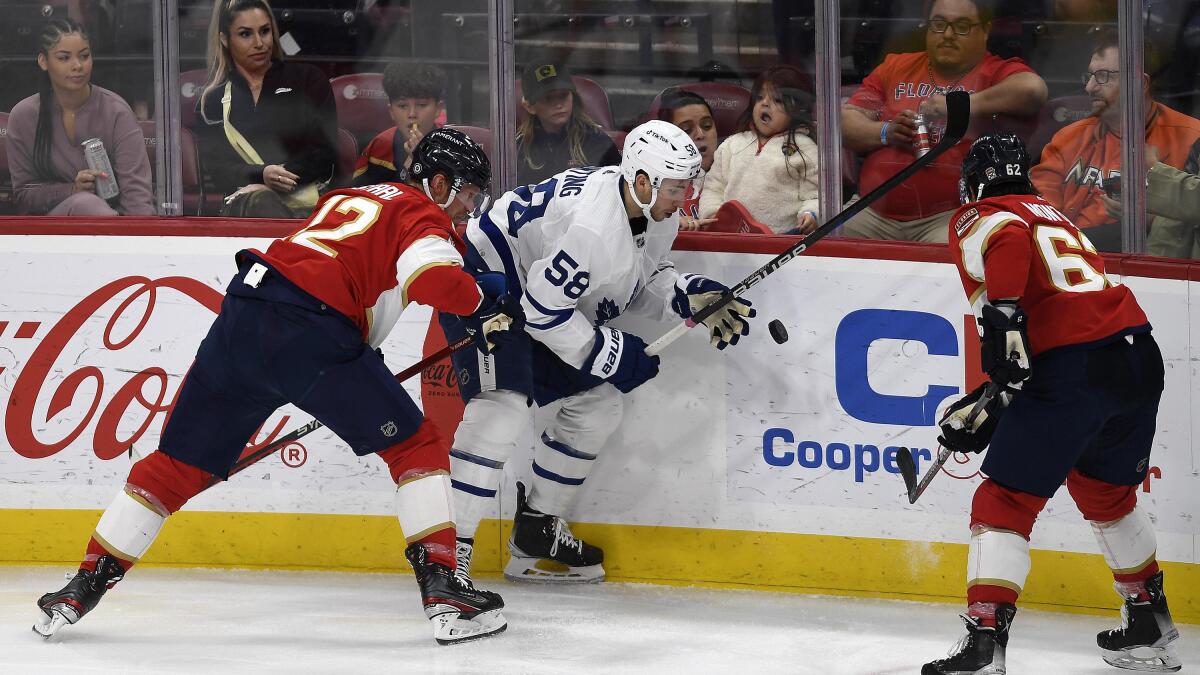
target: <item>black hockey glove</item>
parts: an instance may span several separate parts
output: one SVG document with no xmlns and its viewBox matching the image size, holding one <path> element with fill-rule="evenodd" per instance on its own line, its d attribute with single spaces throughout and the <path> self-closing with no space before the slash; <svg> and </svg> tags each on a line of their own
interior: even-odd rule
<svg viewBox="0 0 1200 675">
<path fill-rule="evenodd" d="M 504 275 L 497 272 L 484 272 L 475 278 L 483 296 L 479 308 L 471 315 L 464 318 L 468 334 L 472 336 L 478 348 L 485 354 L 490 354 L 516 339 L 524 329 L 525 317 L 523 309 L 518 298 L 507 291 Z"/>
<path fill-rule="evenodd" d="M 993 381 L 1005 388 L 1019 389 L 1022 383 L 1031 376 L 1030 350 L 1026 329 L 1026 315 L 1015 301 L 1001 300 L 983 305 L 979 323 L 983 331 L 981 342 L 981 364 L 983 369 Z"/>
<path fill-rule="evenodd" d="M 701 322 L 709 329 L 711 344 L 721 351 L 728 345 L 736 345 L 740 338 L 749 332 L 749 319 L 756 315 L 756 310 L 751 307 L 751 302 L 742 298 L 734 298 Z M 672 308 L 681 318 L 690 319 L 698 312 L 717 300 L 729 289 L 725 285 L 703 276 L 692 274 L 681 274 L 675 285 L 675 295 L 671 304 Z"/>
<path fill-rule="evenodd" d="M 957 452 L 979 453 L 986 449 L 1011 396 L 1009 393 L 1002 391 L 995 395 L 978 411 L 973 420 L 967 420 L 989 383 L 984 383 L 949 407 L 939 423 L 941 433 L 937 439 L 943 446 Z"/>
</svg>

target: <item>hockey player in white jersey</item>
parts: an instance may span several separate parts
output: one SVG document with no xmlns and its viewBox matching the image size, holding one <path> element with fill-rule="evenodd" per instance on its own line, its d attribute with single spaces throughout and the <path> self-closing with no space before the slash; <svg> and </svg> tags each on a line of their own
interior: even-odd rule
<svg viewBox="0 0 1200 675">
<path fill-rule="evenodd" d="M 503 195 L 486 214 L 469 222 L 467 268 L 505 273 L 510 289 L 522 289 L 522 304 L 527 315 L 527 334 L 495 356 L 468 349 L 453 356 L 461 392 L 467 404 L 451 450 L 457 533 L 458 574 L 469 575 L 474 532 L 496 495 L 503 467 L 531 420 L 529 405 L 562 401 L 562 407 L 535 446 L 531 491 L 518 482 L 517 507 L 505 576 L 514 580 L 557 582 L 595 582 L 604 579 L 603 551 L 573 536 L 564 518 L 606 440 L 622 419 L 622 395 L 657 375 L 660 359 L 646 354 L 642 338 L 604 325 L 627 311 L 655 318 L 677 316 L 686 319 L 727 290 L 725 285 L 704 277 L 678 273 L 667 257 L 678 230 L 678 211 L 700 167 L 701 155 L 685 133 L 670 123 L 651 120 L 628 134 L 620 167 L 572 168 L 536 185 L 520 187 Z M 750 302 L 736 299 L 704 321 L 715 347 L 722 349 L 749 332 Z M 465 334 L 460 317 L 442 314 L 441 321 L 451 342 Z"/>
</svg>

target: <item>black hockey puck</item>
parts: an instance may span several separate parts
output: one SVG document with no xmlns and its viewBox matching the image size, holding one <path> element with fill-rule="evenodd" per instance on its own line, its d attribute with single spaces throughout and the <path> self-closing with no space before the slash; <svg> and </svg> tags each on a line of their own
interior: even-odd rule
<svg viewBox="0 0 1200 675">
<path fill-rule="evenodd" d="M 776 319 L 769 322 L 768 327 L 770 333 L 772 337 L 777 344 L 784 344 L 788 339 L 788 333 L 782 322 Z"/>
</svg>

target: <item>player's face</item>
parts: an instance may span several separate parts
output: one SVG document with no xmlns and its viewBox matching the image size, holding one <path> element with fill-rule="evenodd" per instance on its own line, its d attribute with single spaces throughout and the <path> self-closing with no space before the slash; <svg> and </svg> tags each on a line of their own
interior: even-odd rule
<svg viewBox="0 0 1200 675">
<path fill-rule="evenodd" d="M 768 82 L 763 85 L 754 103 L 752 113 L 752 123 L 757 134 L 763 138 L 768 138 L 786 131 L 792 121 L 786 110 L 783 99 L 774 85 Z"/>
<path fill-rule="evenodd" d="M 253 73 L 263 72 L 269 68 L 274 44 L 274 36 L 272 31 L 270 17 L 262 9 L 250 9 L 238 13 L 234 16 L 228 36 L 222 36 L 222 40 L 229 48 L 231 57 L 236 65 L 242 70 Z"/>
<path fill-rule="evenodd" d="M 63 36 L 46 52 L 38 55 L 39 66 L 47 73 L 54 88 L 61 91 L 72 92 L 81 91 L 89 87 L 93 63 L 89 44 L 80 33 L 71 33 Z"/>
<path fill-rule="evenodd" d="M 389 114 L 394 124 L 407 132 L 411 132 L 414 127 L 423 136 L 433 130 L 437 118 L 444 109 L 444 102 L 431 98 L 422 98 L 406 97 L 391 101 L 389 105 Z"/>
<path fill-rule="evenodd" d="M 1119 75 L 1118 71 L 1119 67 L 1118 52 L 1117 48 L 1107 48 L 1091 57 L 1088 68 L 1088 73 L 1095 73 L 1099 71 L 1108 71 L 1107 83 L 1099 84 L 1098 78 L 1094 75 L 1088 79 L 1085 89 L 1091 100 L 1092 113 L 1102 116 L 1106 114 L 1119 115 L 1118 101 L 1120 93 Z"/>
<path fill-rule="evenodd" d="M 681 208 L 692 181 L 677 179 L 664 179 L 661 184 L 655 202 L 651 207 L 651 215 L 655 221 L 661 221 Z"/>
<path fill-rule="evenodd" d="M 551 133 L 557 133 L 566 125 L 570 118 L 573 110 L 574 96 L 572 90 L 556 90 L 548 93 L 532 104 L 526 103 L 527 112 L 538 118 L 544 130 Z"/>
<path fill-rule="evenodd" d="M 692 104 L 676 109 L 672 114 L 672 123 L 681 128 L 693 140 L 702 156 L 702 168 L 707 172 L 711 167 L 716 147 L 718 143 L 718 136 L 715 123 L 707 107 L 700 104 Z"/>
<path fill-rule="evenodd" d="M 469 217 L 478 216 L 482 214 L 488 203 L 488 194 L 475 185 L 465 184 L 456 194 L 450 205 L 445 209 L 452 222 L 463 222 Z"/>
<path fill-rule="evenodd" d="M 972 0 L 936 0 L 932 6 L 926 33 L 926 48 L 931 63 L 938 72 L 953 74 L 963 73 L 973 67 L 983 59 L 990 25 L 980 21 L 978 9 Z"/>
</svg>

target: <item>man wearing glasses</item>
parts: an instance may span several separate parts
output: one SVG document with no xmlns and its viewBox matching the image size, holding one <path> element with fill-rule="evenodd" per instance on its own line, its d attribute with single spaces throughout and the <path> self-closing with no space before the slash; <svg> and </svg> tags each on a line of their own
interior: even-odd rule
<svg viewBox="0 0 1200 675">
<path fill-rule="evenodd" d="M 1121 122 L 1118 37 L 1116 31 L 1106 31 L 1100 35 L 1081 80 L 1091 100 L 1092 115 L 1060 129 L 1042 151 L 1041 162 L 1031 170 L 1031 179 L 1041 195 L 1073 221 L 1100 251 L 1121 251 Z M 1157 161 L 1177 169 L 1183 168 L 1190 148 L 1200 136 L 1200 121 L 1176 111 L 1150 99 L 1150 77 L 1143 74 L 1141 94 L 1146 97 L 1146 145 L 1157 153 Z M 1147 53 L 1146 71 L 1153 72 L 1152 53 Z"/>
<path fill-rule="evenodd" d="M 869 192 L 914 160 L 914 141 L 917 136 L 917 114 L 922 114 L 931 144 L 938 142 L 945 125 L 947 91 L 963 90 L 970 93 L 973 118 L 987 121 L 993 115 L 1033 116 L 1047 100 L 1047 85 L 1021 58 L 1001 59 L 985 49 L 993 13 L 989 0 L 936 0 L 931 6 L 926 29 L 926 51 L 887 55 L 842 108 L 844 145 L 866 155 L 859 179 L 859 193 Z M 972 140 L 966 137 L 960 144 L 851 220 L 843 229 L 844 235 L 866 238 L 946 243 L 950 216 L 959 204 L 958 181 L 959 167 Z"/>
</svg>

